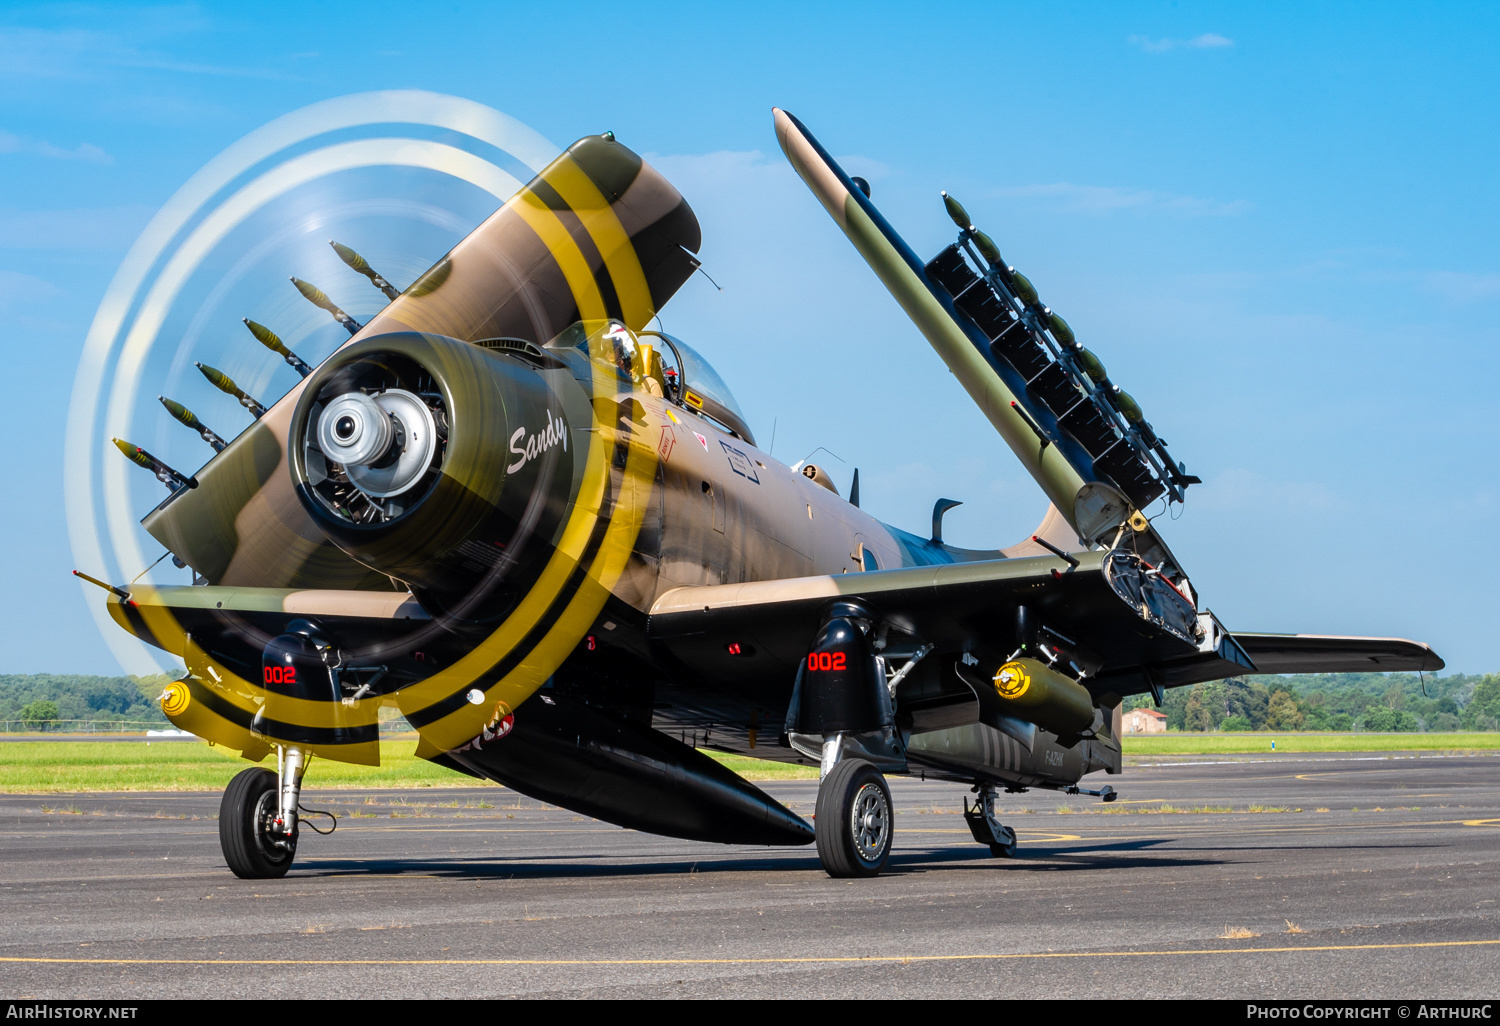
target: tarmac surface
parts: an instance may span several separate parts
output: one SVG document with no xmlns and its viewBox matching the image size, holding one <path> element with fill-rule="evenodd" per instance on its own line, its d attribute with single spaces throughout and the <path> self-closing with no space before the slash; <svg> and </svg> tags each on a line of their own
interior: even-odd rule
<svg viewBox="0 0 1500 1026">
<path fill-rule="evenodd" d="M 333 836 L 303 834 L 297 861 L 285 880 L 239 881 L 227 871 L 217 843 L 218 794 L 0 795 L 0 994 L 7 998 L 668 996 L 699 997 L 928 997 L 1497 998 L 1500 988 L 1500 754 L 1381 753 L 1141 759 L 1109 781 L 1122 795 L 1114 805 L 1038 791 L 1002 798 L 1002 817 L 1021 837 L 1019 858 L 996 859 L 972 841 L 959 813 L 965 787 L 896 778 L 897 832 L 890 872 L 874 880 L 836 881 L 822 873 L 813 848 L 751 849 L 679 841 L 622 830 L 490 786 L 318 792 L 314 765 L 304 803 L 340 814 Z M 805 816 L 812 815 L 815 781 L 763 785 Z"/>
</svg>

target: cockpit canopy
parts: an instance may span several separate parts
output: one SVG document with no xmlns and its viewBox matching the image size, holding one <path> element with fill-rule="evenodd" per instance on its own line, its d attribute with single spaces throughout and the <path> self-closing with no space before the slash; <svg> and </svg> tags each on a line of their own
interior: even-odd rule
<svg viewBox="0 0 1500 1026">
<path fill-rule="evenodd" d="M 752 445 L 755 441 L 742 410 L 725 381 L 701 354 L 677 337 L 654 331 L 632 332 L 619 321 L 575 322 L 548 343 L 548 348 L 588 348 L 592 339 L 603 344 L 595 349 L 610 354 L 616 366 L 647 392 L 661 395 L 678 406 L 715 423 Z"/>
</svg>

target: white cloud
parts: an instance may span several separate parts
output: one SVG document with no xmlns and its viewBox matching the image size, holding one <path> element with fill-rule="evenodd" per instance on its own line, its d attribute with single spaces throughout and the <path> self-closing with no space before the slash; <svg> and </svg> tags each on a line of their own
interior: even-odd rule
<svg viewBox="0 0 1500 1026">
<path fill-rule="evenodd" d="M 55 31 L 11 28 L 0 31 L 0 76 L 30 80 L 79 77 L 89 62 L 84 59 L 85 53 L 96 57 L 114 50 L 103 34 L 78 30 Z"/>
<path fill-rule="evenodd" d="M 239 78 L 289 80 L 291 76 L 264 66 L 222 66 L 173 59 L 159 51 L 126 38 L 97 31 L 21 29 L 0 29 L 0 78 L 35 80 L 53 79 L 98 80 L 107 76 L 108 69 L 126 68 Z M 200 23 L 173 19 L 154 24 L 149 20 L 132 27 L 133 35 L 151 43 L 168 42 L 202 28 Z"/>
<path fill-rule="evenodd" d="M 1128 209 L 1172 212 L 1190 216 L 1221 216 L 1238 214 L 1250 208 L 1250 203 L 1242 200 L 1223 202 L 1156 191 L 1106 186 L 1088 186 L 1069 183 L 1049 183 L 1000 189 L 994 194 L 1005 197 L 1024 200 L 1028 199 L 1054 203 L 1066 210 L 1085 213 L 1106 213 Z"/>
<path fill-rule="evenodd" d="M 7 310 L 13 306 L 44 301 L 60 294 L 60 289 L 45 280 L 31 275 L 0 269 L 0 310 Z"/>
<path fill-rule="evenodd" d="M 155 211 L 145 204 L 113 207 L 61 210 L 20 210 L 0 208 L 0 249 L 108 250 L 128 248 Z"/>
<path fill-rule="evenodd" d="M 1234 41 L 1224 36 L 1212 33 L 1206 33 L 1190 39 L 1165 38 L 1154 40 L 1145 36 L 1129 36 L 1127 42 L 1148 53 L 1161 53 L 1183 48 L 1194 49 L 1210 49 L 1234 47 Z"/>
<path fill-rule="evenodd" d="M 1419 275 L 1419 281 L 1424 289 L 1452 302 L 1473 302 L 1491 298 L 1500 292 L 1500 274 L 1467 272 L 1433 271 Z"/>
<path fill-rule="evenodd" d="M 1342 512 L 1348 504 L 1339 494 L 1320 482 L 1278 481 L 1248 469 L 1230 469 L 1216 475 L 1194 489 L 1195 507 L 1203 510 L 1253 512 L 1268 514 L 1326 514 Z"/>
<path fill-rule="evenodd" d="M 850 175 L 862 177 L 869 181 L 877 181 L 889 177 L 891 173 L 890 167 L 883 162 L 856 154 L 848 154 L 834 157 L 838 164 Z"/>
<path fill-rule="evenodd" d="M 102 164 L 113 164 L 113 158 L 99 147 L 89 143 L 82 143 L 72 150 L 57 146 L 47 141 L 19 136 L 0 130 L 0 154 L 15 154 L 32 155 L 60 159 L 80 160 Z"/>
</svg>

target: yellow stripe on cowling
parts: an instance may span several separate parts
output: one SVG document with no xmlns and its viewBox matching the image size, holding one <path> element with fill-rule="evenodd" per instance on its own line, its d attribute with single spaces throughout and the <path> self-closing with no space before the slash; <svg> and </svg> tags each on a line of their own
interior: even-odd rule
<svg viewBox="0 0 1500 1026">
<path fill-rule="evenodd" d="M 595 525 L 608 487 L 608 459 L 604 443 L 591 431 L 579 495 L 555 551 L 536 582 L 519 605 L 493 633 L 453 665 L 398 693 L 398 704 L 405 714 L 413 714 L 452 695 L 503 660 L 535 627 L 555 601 L 580 562 Z M 580 310 L 597 319 L 604 318 L 604 299 L 579 248 L 557 216 L 528 189 L 514 201 L 516 211 L 541 240 L 565 274 Z M 484 705 L 461 710 L 437 723 L 458 719 L 475 725 L 461 738 L 438 748 L 445 751 L 467 741 L 481 731 L 499 702 L 514 710 L 533 690 L 490 687 Z M 450 731 L 433 723 L 419 731 L 432 744 L 439 745 L 438 737 L 447 738 Z"/>
<path fill-rule="evenodd" d="M 536 583 L 499 628 L 457 662 L 422 681 L 397 693 L 398 702 L 403 712 L 413 713 L 450 696 L 466 684 L 471 683 L 505 657 L 537 624 L 559 595 L 580 561 L 595 526 L 607 483 L 608 464 L 600 442 L 591 438 L 582 485 L 574 511 L 553 554 Z M 512 708 L 527 696 L 513 696 Z"/>
<path fill-rule="evenodd" d="M 448 669 L 397 695 L 403 711 L 416 711 L 447 698 L 501 661 L 536 627 L 574 573 L 595 527 L 608 485 L 610 439 L 595 430 L 587 433 L 590 440 L 582 486 L 560 543 L 539 578 L 518 607 L 492 635 Z M 496 713 L 514 710 L 546 680 L 566 656 L 566 651 L 554 659 L 550 652 L 539 661 L 530 653 L 517 670 L 486 689 L 483 703 L 466 706 L 420 729 L 423 740 L 441 752 L 460 746 L 479 734 Z M 594 274 L 576 241 L 558 216 L 529 189 L 515 199 L 515 211 L 536 234 L 561 269 L 583 319 L 603 321 L 608 313 Z M 601 391 L 597 362 L 591 360 L 595 395 Z M 579 628 L 573 645 L 588 627 Z"/>
<path fill-rule="evenodd" d="M 420 729 L 424 738 L 444 752 L 474 739 L 493 715 L 497 704 L 513 710 L 548 679 L 576 647 L 599 614 L 623 572 L 635 546 L 654 481 L 657 458 L 655 440 L 648 437 L 646 445 L 631 445 L 616 501 L 603 541 L 583 581 L 554 625 L 514 669 L 487 691 L 484 704 L 469 706 Z M 594 376 L 595 396 L 601 399 L 613 382 L 596 372 Z M 615 435 L 614 427 L 600 424 L 601 448 Z M 602 354 L 594 352 L 596 367 Z M 610 398 L 617 399 L 619 393 L 610 393 Z"/>
<path fill-rule="evenodd" d="M 647 437 L 644 445 L 631 445 L 606 534 L 582 584 L 546 635 L 506 676 L 486 690 L 484 702 L 458 710 L 420 729 L 424 739 L 441 751 L 452 750 L 477 736 L 497 713 L 511 712 L 534 693 L 574 650 L 602 610 L 634 550 L 656 472 L 657 438 Z M 603 196 L 575 163 L 562 158 L 544 176 L 580 218 L 592 241 L 602 254 L 627 320 L 645 313 L 642 323 L 650 317 L 650 293 L 629 235 Z M 516 207 L 556 259 L 585 318 L 604 308 L 596 279 L 576 243 L 554 211 L 531 195 Z M 619 409 L 619 382 L 602 339 L 595 339 L 591 357 L 594 409 Z M 615 421 L 605 422 L 596 414 L 590 459 L 613 447 L 617 436 Z M 636 431 L 656 431 L 643 424 Z"/>
</svg>

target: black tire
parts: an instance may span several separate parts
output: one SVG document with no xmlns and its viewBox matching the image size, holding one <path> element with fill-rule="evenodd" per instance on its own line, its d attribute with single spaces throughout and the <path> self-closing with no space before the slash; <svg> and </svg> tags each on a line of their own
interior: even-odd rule
<svg viewBox="0 0 1500 1026">
<path fill-rule="evenodd" d="M 296 833 L 282 845 L 272 840 L 267 830 L 278 811 L 278 779 L 276 773 L 262 767 L 251 767 L 232 778 L 222 797 L 219 819 L 219 832 L 222 852 L 229 867 L 235 875 L 243 879 L 270 879 L 284 876 L 293 862 L 296 846 Z"/>
<path fill-rule="evenodd" d="M 1015 833 L 1011 827 L 999 827 L 1001 838 L 1001 843 L 991 843 L 989 847 L 993 857 L 1002 858 L 1016 858 L 1018 844 Z"/>
<path fill-rule="evenodd" d="M 893 803 L 883 774 L 870 762 L 858 758 L 838 762 L 821 784 L 816 802 L 815 825 L 816 844 L 822 866 L 829 875 L 836 878 L 871 877 L 878 875 L 888 863 L 893 833 Z"/>
</svg>

